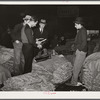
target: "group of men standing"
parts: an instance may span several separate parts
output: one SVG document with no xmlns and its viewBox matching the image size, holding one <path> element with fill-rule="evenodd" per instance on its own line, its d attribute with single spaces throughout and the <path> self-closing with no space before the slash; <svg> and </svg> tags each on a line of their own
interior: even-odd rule
<svg viewBox="0 0 100 100">
<path fill-rule="evenodd" d="M 39 52 L 36 52 L 43 48 L 43 46 L 41 42 L 41 41 L 38 40 L 36 43 L 36 40 L 40 38 L 47 40 L 48 36 L 47 38 L 48 34 L 44 30 L 46 24 L 46 20 L 42 19 L 39 21 L 38 22 L 38 19 L 34 16 L 27 15 L 23 18 L 24 22 L 16 25 L 13 30 L 11 36 L 13 41 L 14 51 L 14 67 L 15 75 L 23 74 L 31 72 L 32 68 L 32 63 L 33 59 L 37 54 Z M 36 28 L 33 32 L 33 27 L 35 27 L 38 23 L 39 22 L 39 26 L 41 26 L 38 28 Z M 41 30 L 39 29 L 41 28 Z M 42 30 L 42 32 L 40 31 Z"/>
<path fill-rule="evenodd" d="M 14 59 L 15 59 L 14 63 L 15 73 L 18 72 L 20 72 L 16 74 L 24 74 L 30 72 L 31 72 L 32 68 L 32 62 L 34 57 L 36 56 L 40 49 L 42 49 L 44 46 L 44 53 L 45 51 L 45 45 L 43 46 L 40 41 L 40 40 L 45 41 L 47 41 L 48 36 L 48 32 L 45 30 L 44 29 L 46 24 L 46 20 L 42 19 L 41 18 L 40 23 L 37 19 L 38 18 L 28 15 L 27 15 L 23 18 L 24 22 L 23 23 L 16 25 L 11 35 L 12 39 L 13 39 L 14 53 Z M 73 73 L 71 83 L 73 85 L 77 85 L 78 79 L 79 74 L 82 68 L 82 65 L 85 59 L 87 52 L 87 32 L 84 26 L 84 23 L 82 18 L 81 17 L 77 17 L 74 23 L 77 30 L 77 34 L 76 36 L 74 45 L 71 47 L 75 49 L 75 59 L 73 67 Z M 33 31 L 32 27 L 35 27 L 38 23 L 39 22 L 39 27 L 37 28 Z M 22 58 L 23 57 L 25 62 L 23 67 L 21 61 L 24 62 L 21 60 Z M 23 53 L 24 57 L 22 56 Z"/>
</svg>

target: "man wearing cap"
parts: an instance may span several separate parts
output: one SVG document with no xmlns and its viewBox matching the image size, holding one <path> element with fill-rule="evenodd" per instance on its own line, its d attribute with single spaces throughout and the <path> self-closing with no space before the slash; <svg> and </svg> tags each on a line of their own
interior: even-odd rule
<svg viewBox="0 0 100 100">
<path fill-rule="evenodd" d="M 24 60 L 22 52 L 22 47 L 23 43 L 22 45 L 21 35 L 21 31 L 22 27 L 28 23 L 31 17 L 30 15 L 27 15 L 23 18 L 24 22 L 16 25 L 15 26 L 11 34 L 12 40 L 13 40 L 14 54 L 14 75 L 17 75 L 22 74 L 23 69 L 24 65 L 24 63 L 23 58 Z"/>
<path fill-rule="evenodd" d="M 79 17 L 77 17 L 74 23 L 75 23 L 75 27 L 77 30 L 77 34 L 75 40 L 75 44 L 74 45 L 76 50 L 75 55 L 76 56 L 75 59 L 73 69 L 73 74 L 71 82 L 72 85 L 77 85 L 78 81 L 78 77 L 82 67 L 82 65 L 85 59 L 87 51 L 87 31 L 84 26 L 83 18 Z"/>
<path fill-rule="evenodd" d="M 48 38 L 48 33 L 45 26 L 46 26 L 46 20 L 45 19 L 41 19 L 39 23 L 39 28 L 34 29 L 34 36 L 37 42 L 37 47 L 38 45 L 38 40 L 41 41 L 39 40 L 43 41 L 42 40 L 44 41 L 40 43 L 41 48 L 40 49 L 40 50 L 36 50 L 35 54 L 36 52 L 36 55 L 42 48 L 44 52 L 44 54 L 47 54 L 47 48 L 46 50 L 47 46 Z"/>
<path fill-rule="evenodd" d="M 34 47 L 36 46 L 35 41 L 33 37 L 34 33 L 33 32 L 32 27 L 35 27 L 38 21 L 37 20 L 35 17 L 31 17 L 28 23 L 22 27 L 21 34 L 22 43 L 23 43 L 22 49 L 24 57 L 25 62 L 24 69 L 24 74 L 27 73 L 31 72 L 32 68 L 32 63 L 34 56 Z"/>
</svg>

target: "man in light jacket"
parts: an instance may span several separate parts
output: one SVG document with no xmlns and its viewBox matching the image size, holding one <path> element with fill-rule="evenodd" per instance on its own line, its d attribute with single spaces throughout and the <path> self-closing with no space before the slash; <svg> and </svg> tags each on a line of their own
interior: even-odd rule
<svg viewBox="0 0 100 100">
<path fill-rule="evenodd" d="M 12 32 L 11 31 L 11 36 L 13 41 L 14 53 L 14 66 L 13 64 L 14 68 L 14 75 L 18 75 L 23 73 L 23 68 L 24 70 L 23 66 L 24 68 L 24 60 L 22 52 L 22 46 L 23 44 L 21 38 L 21 31 L 22 27 L 28 23 L 31 17 L 30 15 L 26 15 L 23 19 L 25 21 L 16 25 L 15 26 Z"/>
</svg>

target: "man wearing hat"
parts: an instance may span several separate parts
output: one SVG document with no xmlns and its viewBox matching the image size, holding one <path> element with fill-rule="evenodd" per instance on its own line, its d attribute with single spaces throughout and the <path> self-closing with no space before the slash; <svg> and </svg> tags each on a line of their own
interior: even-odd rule
<svg viewBox="0 0 100 100">
<path fill-rule="evenodd" d="M 33 37 L 34 37 L 34 33 L 33 32 L 32 27 L 35 27 L 36 26 L 38 22 L 36 18 L 35 17 L 31 17 L 29 21 L 27 22 L 29 23 L 25 23 L 27 24 L 23 26 L 21 32 L 21 37 L 23 45 L 22 48 L 23 53 L 25 62 L 24 69 L 24 74 L 27 73 L 31 72 L 32 68 L 32 63 L 34 56 L 34 47 L 36 46 L 35 41 Z"/>
<path fill-rule="evenodd" d="M 46 26 L 46 20 L 45 19 L 41 19 L 39 23 L 39 28 L 34 29 L 34 33 L 35 35 L 34 36 L 36 40 L 37 46 L 39 46 L 40 45 L 41 46 L 40 49 L 36 49 L 35 52 L 36 56 L 37 55 L 39 51 L 43 50 L 43 53 L 46 54 L 47 54 L 47 48 L 46 50 L 47 46 L 48 38 L 48 33 L 45 26 Z M 44 42 L 41 42 L 42 41 Z M 39 45 L 38 44 L 39 42 Z"/>
<path fill-rule="evenodd" d="M 16 25 L 15 26 L 12 32 L 11 31 L 11 36 L 13 41 L 14 53 L 14 75 L 17 75 L 22 74 L 24 63 L 23 65 L 24 60 L 23 62 L 24 57 L 23 59 L 22 49 L 22 45 L 23 45 L 21 38 L 21 31 L 22 27 L 28 23 L 31 17 L 30 15 L 27 15 L 23 18 L 24 22 Z"/>
<path fill-rule="evenodd" d="M 75 59 L 73 69 L 73 74 L 71 82 L 72 85 L 77 85 L 78 83 L 78 77 L 82 67 L 84 61 L 86 56 L 87 50 L 87 31 L 84 26 L 83 18 L 79 17 L 77 17 L 74 23 L 75 25 L 76 30 L 77 28 L 77 34 L 75 40 L 74 49 L 75 47 Z"/>
</svg>

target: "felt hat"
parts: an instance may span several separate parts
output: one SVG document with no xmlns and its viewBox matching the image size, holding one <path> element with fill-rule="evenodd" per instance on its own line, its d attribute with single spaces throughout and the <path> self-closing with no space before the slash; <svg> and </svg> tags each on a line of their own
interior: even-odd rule
<svg viewBox="0 0 100 100">
<path fill-rule="evenodd" d="M 28 15 L 27 15 L 22 19 L 24 20 L 28 20 L 32 19 L 32 16 Z"/>
<path fill-rule="evenodd" d="M 40 21 L 41 22 L 39 23 L 46 24 L 46 20 L 45 19 L 41 19 Z"/>
<path fill-rule="evenodd" d="M 77 17 L 74 22 L 74 23 L 81 24 L 82 24 L 83 26 L 84 22 L 82 17 Z"/>
</svg>

